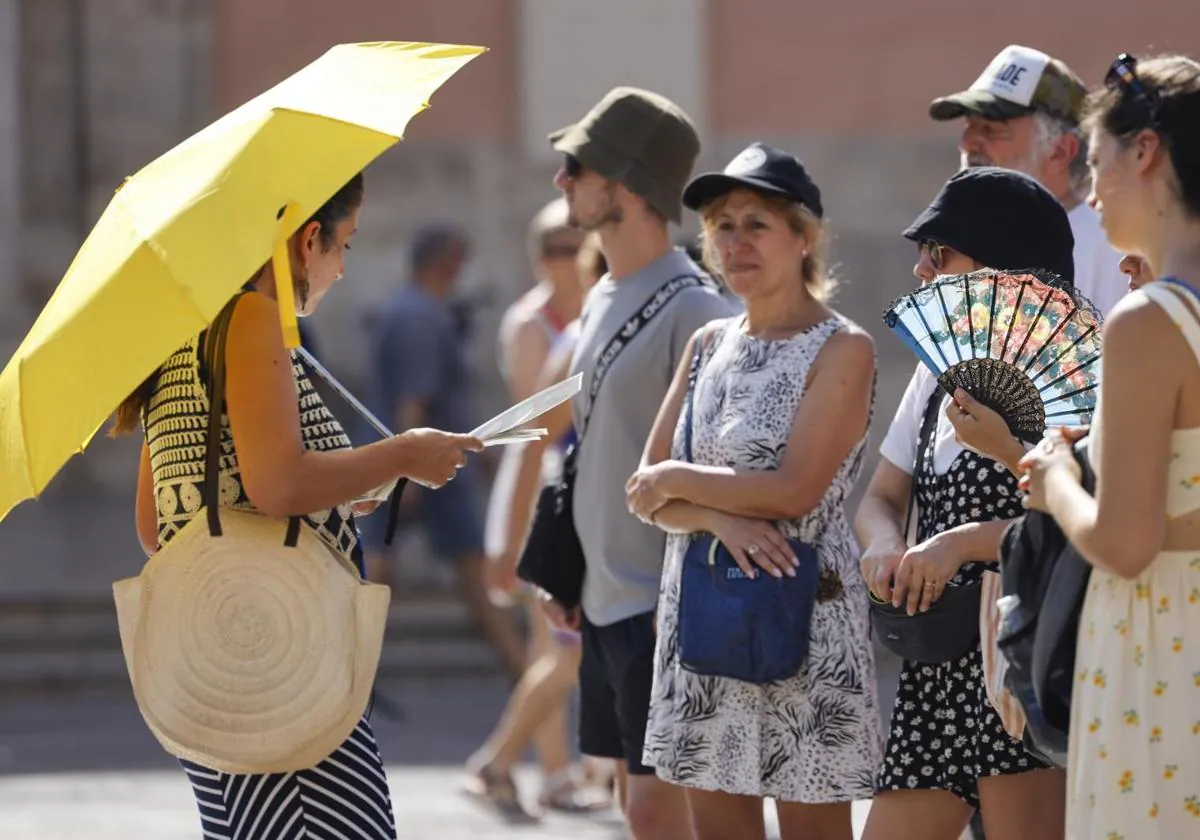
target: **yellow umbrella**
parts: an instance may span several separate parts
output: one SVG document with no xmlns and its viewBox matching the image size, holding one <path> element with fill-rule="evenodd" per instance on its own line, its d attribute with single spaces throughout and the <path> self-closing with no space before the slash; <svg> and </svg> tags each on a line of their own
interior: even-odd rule
<svg viewBox="0 0 1200 840">
<path fill-rule="evenodd" d="M 123 399 L 177 348 L 207 325 L 236 290 L 269 256 L 274 258 L 281 302 L 292 300 L 284 246 L 288 237 L 351 177 L 401 138 L 410 119 L 427 107 L 430 95 L 485 47 L 398 42 L 337 45 L 313 63 L 181 143 L 130 178 L 119 188 L 24 341 L 0 374 L 0 520 L 20 501 L 38 495 L 70 456 L 82 450 Z M 294 309 L 280 306 L 286 342 L 298 345 Z"/>
</svg>

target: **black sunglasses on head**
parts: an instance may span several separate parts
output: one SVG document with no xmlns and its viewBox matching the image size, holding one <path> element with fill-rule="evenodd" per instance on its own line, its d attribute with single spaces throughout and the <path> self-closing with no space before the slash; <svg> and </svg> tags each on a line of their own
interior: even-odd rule
<svg viewBox="0 0 1200 840">
<path fill-rule="evenodd" d="M 1133 100 L 1144 113 L 1144 118 L 1153 123 L 1160 100 L 1158 92 L 1144 85 L 1137 77 L 1136 70 L 1138 60 L 1135 56 L 1122 52 L 1113 62 L 1104 79 L 1105 88 L 1116 91 L 1128 91 L 1132 96 Z"/>
</svg>

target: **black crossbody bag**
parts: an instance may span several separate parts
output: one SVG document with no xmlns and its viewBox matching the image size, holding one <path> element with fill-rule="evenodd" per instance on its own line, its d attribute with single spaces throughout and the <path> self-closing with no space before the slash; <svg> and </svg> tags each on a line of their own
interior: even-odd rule
<svg viewBox="0 0 1200 840">
<path fill-rule="evenodd" d="M 577 440 L 565 456 L 559 480 L 544 487 L 539 496 L 531 529 L 517 566 L 517 577 L 540 588 L 569 610 L 579 605 L 586 568 L 585 557 L 574 522 L 573 505 L 577 458 L 601 384 L 618 356 L 682 289 L 707 285 L 698 275 L 686 274 L 671 279 L 652 294 L 617 331 L 597 357 L 598 363 L 590 381 L 588 411 L 578 432 Z"/>
<path fill-rule="evenodd" d="M 870 608 L 873 631 L 877 634 L 883 646 L 904 659 L 929 664 L 938 664 L 955 661 L 967 653 L 979 641 L 979 615 L 981 600 L 980 581 L 959 586 L 945 586 L 941 595 L 926 612 L 908 616 L 906 604 L 895 608 L 891 603 L 878 600 L 874 594 L 870 593 Z M 918 488 L 918 475 L 933 441 L 944 392 L 939 386 L 928 403 L 920 432 L 905 522 L 906 530 L 911 527 Z"/>
</svg>

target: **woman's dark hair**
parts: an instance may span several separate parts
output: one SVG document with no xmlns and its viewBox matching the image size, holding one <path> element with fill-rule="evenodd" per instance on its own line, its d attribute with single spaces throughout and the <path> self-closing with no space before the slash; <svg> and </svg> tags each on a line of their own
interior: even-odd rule
<svg viewBox="0 0 1200 840">
<path fill-rule="evenodd" d="M 314 221 L 320 223 L 319 238 L 323 250 L 329 250 L 334 244 L 334 231 L 337 225 L 361 206 L 364 195 L 364 178 L 361 172 L 355 175 L 330 198 L 302 225 L 301 229 Z M 157 383 L 159 369 L 155 369 L 118 407 L 108 433 L 111 438 L 134 432 L 139 428 Z"/>
<path fill-rule="evenodd" d="M 1176 193 L 1187 214 L 1200 219 L 1200 63 L 1178 54 L 1141 60 L 1123 56 L 1115 63 L 1104 86 L 1089 97 L 1084 122 L 1085 129 L 1101 128 L 1125 145 L 1143 129 L 1151 129 L 1162 137 L 1174 172 Z"/>
</svg>

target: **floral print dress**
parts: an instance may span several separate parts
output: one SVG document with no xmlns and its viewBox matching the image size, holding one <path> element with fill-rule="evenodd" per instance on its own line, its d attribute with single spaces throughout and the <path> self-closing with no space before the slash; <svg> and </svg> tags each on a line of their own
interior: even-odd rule
<svg viewBox="0 0 1200 840">
<path fill-rule="evenodd" d="M 1182 840 L 1200 837 L 1200 550 L 1188 552 L 1162 552 L 1134 579 L 1121 578 L 1096 567 L 1092 573 L 1080 621 L 1068 767 L 1068 837 L 1072 840 Z M 1176 517 L 1200 508 L 1200 429 L 1182 429 L 1172 433 L 1172 457 L 1168 474 L 1168 515 Z M 1141 290 L 1170 313 L 1200 360 L 1200 327 L 1179 299 L 1162 284 L 1154 283 Z"/>
</svg>

